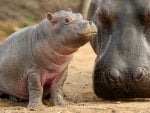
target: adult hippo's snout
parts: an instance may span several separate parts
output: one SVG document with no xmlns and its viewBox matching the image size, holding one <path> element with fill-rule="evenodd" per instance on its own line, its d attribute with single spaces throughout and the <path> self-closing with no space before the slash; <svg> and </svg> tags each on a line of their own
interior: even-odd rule
<svg viewBox="0 0 150 113">
<path fill-rule="evenodd" d="M 100 64 L 96 65 L 94 72 L 93 81 L 94 91 L 97 96 L 103 98 L 111 99 L 122 98 L 136 98 L 145 97 L 149 97 L 150 93 L 149 92 L 150 88 L 149 86 L 150 80 L 149 76 L 150 76 L 149 72 L 147 71 L 150 71 L 140 67 L 131 70 L 135 70 L 130 72 L 129 69 L 120 70 L 116 68 L 112 67 L 107 68 L 103 67 L 103 68 L 98 65 Z"/>
<path fill-rule="evenodd" d="M 136 0 L 132 1 L 128 0 L 116 0 L 112 1 L 108 0 L 92 0 L 89 11 L 88 19 L 93 21 L 96 25 L 98 29 L 97 35 L 92 41 L 91 39 L 91 44 L 94 50 L 97 55 L 93 77 L 93 85 L 95 94 L 99 97 L 104 98 L 137 98 L 150 97 L 150 0 Z"/>
<path fill-rule="evenodd" d="M 132 98 L 145 97 L 149 97 L 150 95 L 150 65 L 150 59 L 149 47 L 147 41 L 140 30 L 140 33 L 136 27 L 130 26 L 130 28 L 127 26 L 123 28 L 123 31 L 121 31 L 117 34 L 112 34 L 108 41 L 107 45 L 102 55 L 103 56 L 98 56 L 97 59 L 95 68 L 94 73 L 94 90 L 96 94 L 98 97 L 109 98 Z"/>
</svg>

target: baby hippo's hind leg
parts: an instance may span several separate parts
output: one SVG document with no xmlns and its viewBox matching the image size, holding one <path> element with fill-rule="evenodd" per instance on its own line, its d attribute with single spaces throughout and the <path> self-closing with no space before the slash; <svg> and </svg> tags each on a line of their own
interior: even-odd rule
<svg viewBox="0 0 150 113">
<path fill-rule="evenodd" d="M 10 101 L 14 101 L 15 102 L 19 101 L 19 99 L 13 96 L 11 96 L 5 93 L 1 92 L 0 93 L 0 98 L 3 99 L 9 99 Z"/>
<path fill-rule="evenodd" d="M 24 102 L 26 100 L 22 99 L 21 99 L 17 97 L 13 96 L 9 96 L 9 100 L 15 102 Z"/>
<path fill-rule="evenodd" d="M 10 101 L 19 102 L 25 101 L 22 99 L 18 98 L 14 96 L 12 96 L 2 92 L 0 92 L 0 98 L 5 99 L 9 99 Z"/>
<path fill-rule="evenodd" d="M 0 98 L 8 98 L 8 95 L 7 94 L 0 91 Z"/>
</svg>

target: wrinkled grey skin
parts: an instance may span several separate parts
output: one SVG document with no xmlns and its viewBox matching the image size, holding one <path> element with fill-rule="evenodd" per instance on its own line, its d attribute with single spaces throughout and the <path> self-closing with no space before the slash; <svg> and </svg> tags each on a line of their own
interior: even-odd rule
<svg viewBox="0 0 150 113">
<path fill-rule="evenodd" d="M 93 77 L 93 85 L 95 94 L 99 97 L 104 98 L 112 99 L 119 98 L 137 98 L 150 97 L 150 0 L 92 0 L 89 11 L 88 19 L 94 22 L 98 28 L 98 32 L 95 38 L 91 40 L 91 44 L 94 50 L 97 55 Z"/>
<path fill-rule="evenodd" d="M 29 100 L 28 108 L 35 110 L 40 110 L 45 108 L 42 102 L 42 98 L 47 96 L 50 94 L 51 101 L 56 105 L 65 105 L 65 101 L 63 98 L 63 92 L 62 90 L 65 79 L 66 81 L 68 64 L 69 64 L 75 51 L 96 35 L 97 30 L 95 25 L 91 22 L 84 20 L 83 19 L 81 14 L 75 13 L 68 11 L 60 10 L 62 11 L 57 12 L 53 14 L 49 13 L 47 14 L 47 18 L 40 23 L 36 25 L 30 26 L 22 29 L 16 32 L 11 35 L 5 40 L 0 44 L 0 88 L 1 94 L 7 94 L 11 96 L 17 97 L 21 99 Z"/>
</svg>

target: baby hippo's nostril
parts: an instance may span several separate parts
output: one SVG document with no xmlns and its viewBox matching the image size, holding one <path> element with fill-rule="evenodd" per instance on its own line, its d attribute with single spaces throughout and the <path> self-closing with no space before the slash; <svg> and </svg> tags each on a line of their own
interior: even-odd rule
<svg viewBox="0 0 150 113">
<path fill-rule="evenodd" d="M 115 81 L 119 79 L 121 74 L 122 73 L 118 72 L 120 71 L 115 68 L 111 68 L 107 70 L 107 73 L 108 79 Z"/>
<path fill-rule="evenodd" d="M 133 76 L 133 79 L 138 80 L 139 80 L 143 77 L 144 73 L 144 70 L 141 68 L 137 68 Z"/>
<path fill-rule="evenodd" d="M 89 20 L 89 24 L 92 25 L 92 22 L 90 21 Z"/>
</svg>

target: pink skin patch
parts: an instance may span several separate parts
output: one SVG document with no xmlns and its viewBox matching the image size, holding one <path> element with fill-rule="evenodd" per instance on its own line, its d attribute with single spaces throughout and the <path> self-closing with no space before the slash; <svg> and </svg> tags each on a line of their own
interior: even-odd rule
<svg viewBox="0 0 150 113">
<path fill-rule="evenodd" d="M 43 87 L 43 92 L 44 90 L 43 95 L 43 97 L 47 96 L 50 92 L 51 86 L 57 83 L 62 76 L 64 71 L 68 64 L 66 62 L 66 66 L 59 67 L 61 68 L 59 69 L 55 72 L 52 72 L 52 73 L 44 69 L 42 70 L 41 79 L 41 84 Z"/>
</svg>

